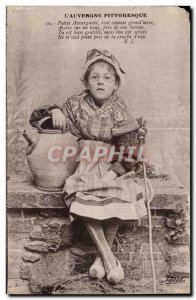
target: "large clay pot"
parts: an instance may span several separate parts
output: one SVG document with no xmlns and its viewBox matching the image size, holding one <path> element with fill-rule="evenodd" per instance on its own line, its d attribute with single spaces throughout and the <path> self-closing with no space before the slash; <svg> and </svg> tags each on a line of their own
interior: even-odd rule
<svg viewBox="0 0 196 300">
<path fill-rule="evenodd" d="M 38 124 L 37 129 L 37 139 L 33 140 L 30 132 L 24 131 L 23 135 L 28 142 L 27 151 L 27 161 L 31 172 L 35 181 L 35 184 L 37 188 L 48 191 L 61 191 L 64 185 L 66 178 L 73 174 L 77 164 L 76 159 L 77 155 L 65 158 L 63 155 L 65 149 L 72 147 L 78 150 L 78 144 L 76 138 L 67 131 L 63 132 L 60 130 L 52 129 L 52 122 L 50 117 L 46 117 L 41 120 Z"/>
</svg>

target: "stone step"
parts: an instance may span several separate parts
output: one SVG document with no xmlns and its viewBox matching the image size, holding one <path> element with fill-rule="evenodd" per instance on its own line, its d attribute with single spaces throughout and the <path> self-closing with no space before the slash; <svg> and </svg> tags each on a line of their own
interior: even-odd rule
<svg viewBox="0 0 196 300">
<path fill-rule="evenodd" d="M 66 208 L 64 201 L 62 192 L 47 192 L 37 189 L 34 185 L 31 178 L 32 177 L 10 176 L 8 182 L 7 204 L 7 208 L 18 208 L 16 209 L 25 208 Z M 177 210 L 182 209 L 186 209 L 187 205 L 188 198 L 188 194 L 187 192 L 179 181 L 175 175 L 171 175 L 169 180 L 151 179 L 151 182 L 154 189 L 155 194 L 153 199 L 151 203 L 151 209 L 155 209 L 157 210 L 162 209 Z M 142 179 L 140 179 L 141 184 L 144 184 Z"/>
</svg>

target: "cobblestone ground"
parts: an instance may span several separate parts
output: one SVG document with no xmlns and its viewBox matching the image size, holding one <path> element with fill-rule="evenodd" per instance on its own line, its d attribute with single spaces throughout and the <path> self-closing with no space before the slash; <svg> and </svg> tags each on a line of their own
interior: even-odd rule
<svg viewBox="0 0 196 300">
<path fill-rule="evenodd" d="M 147 279 L 137 280 L 133 280 L 125 279 L 123 283 L 113 286 L 109 285 L 106 280 L 97 281 L 89 279 L 88 275 L 82 278 L 78 277 L 71 279 L 71 278 L 63 284 L 59 284 L 56 288 L 52 293 L 53 294 L 113 294 L 119 294 L 123 295 L 134 294 L 142 294 L 140 295 L 149 294 L 153 294 L 153 284 L 152 280 Z M 159 279 L 157 282 L 157 294 L 185 294 L 190 292 L 189 280 L 184 278 L 183 283 L 178 283 L 168 284 L 164 283 L 166 279 Z"/>
<path fill-rule="evenodd" d="M 51 294 L 56 295 L 79 294 L 83 295 L 92 294 L 103 295 L 110 294 L 108 295 L 117 294 L 121 295 L 142 294 L 153 294 L 153 284 L 152 279 L 140 279 L 142 280 L 125 279 L 124 282 L 115 286 L 109 285 L 105 279 L 99 281 L 91 280 L 87 274 L 80 275 L 72 276 L 68 279 L 56 285 L 53 291 L 51 291 Z M 190 282 L 189 278 L 183 278 L 183 282 L 173 283 L 166 283 L 166 279 L 157 279 L 157 294 L 186 294 L 190 293 Z M 31 292 L 28 285 L 28 281 L 19 280 L 15 280 L 11 279 L 13 280 L 9 280 L 8 286 L 9 294 L 24 294 L 28 295 L 32 293 Z"/>
</svg>

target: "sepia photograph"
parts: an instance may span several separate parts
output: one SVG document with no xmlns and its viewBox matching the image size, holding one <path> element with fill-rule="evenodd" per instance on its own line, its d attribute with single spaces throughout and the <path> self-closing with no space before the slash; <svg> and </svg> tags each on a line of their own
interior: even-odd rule
<svg viewBox="0 0 196 300">
<path fill-rule="evenodd" d="M 7 154 L 6 169 L 7 188 L 6 207 L 6 267 L 7 295 L 13 295 L 137 295 L 191 295 L 191 243 L 190 154 L 190 95 L 191 7 L 169 6 L 6 6 L 6 150 Z"/>
</svg>

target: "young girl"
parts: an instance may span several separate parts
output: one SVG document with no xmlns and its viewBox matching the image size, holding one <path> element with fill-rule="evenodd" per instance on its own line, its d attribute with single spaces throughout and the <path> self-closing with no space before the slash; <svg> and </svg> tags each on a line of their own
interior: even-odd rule
<svg viewBox="0 0 196 300">
<path fill-rule="evenodd" d="M 144 189 L 136 183 L 132 169 L 133 163 L 126 160 L 127 155 L 121 151 L 120 145 L 127 145 L 132 146 L 138 145 L 139 139 L 145 137 L 146 129 L 140 125 L 130 112 L 126 104 L 116 93 L 118 89 L 124 82 L 123 72 L 119 63 L 115 57 L 106 50 L 102 51 L 95 49 L 88 51 L 81 79 L 84 84 L 86 89 L 79 94 L 69 98 L 61 107 L 57 105 L 51 106 L 44 106 L 34 111 L 31 116 L 30 120 L 31 126 L 36 126 L 39 120 L 47 115 L 51 115 L 54 127 L 63 130 L 66 128 L 74 135 L 78 137 L 78 142 L 81 149 L 86 146 L 90 147 L 91 151 L 96 151 L 96 147 L 102 149 L 105 147 L 110 150 L 112 145 L 116 146 L 113 160 L 110 161 L 101 156 L 98 160 L 81 159 L 74 174 L 67 178 L 64 188 L 66 204 L 70 207 L 70 214 L 73 216 L 80 216 L 97 248 L 99 254 L 90 268 L 89 273 L 91 277 L 101 279 L 106 275 L 108 281 L 113 284 L 120 282 L 124 277 L 124 272 L 120 263 L 111 251 L 111 248 L 119 226 L 120 220 L 125 220 L 138 219 L 147 214 Z"/>
</svg>

